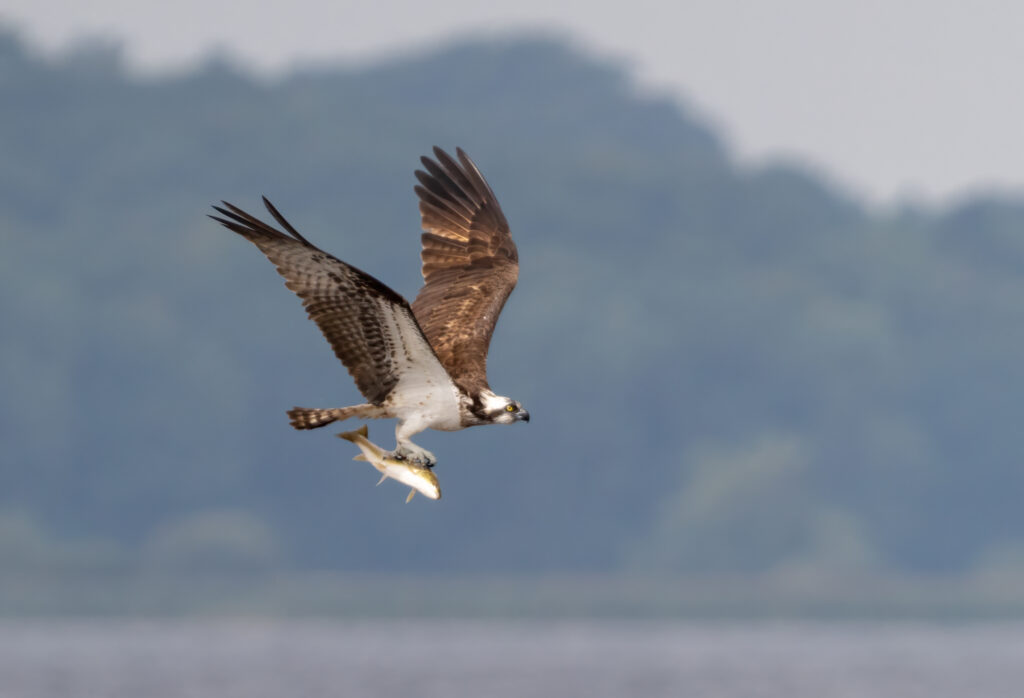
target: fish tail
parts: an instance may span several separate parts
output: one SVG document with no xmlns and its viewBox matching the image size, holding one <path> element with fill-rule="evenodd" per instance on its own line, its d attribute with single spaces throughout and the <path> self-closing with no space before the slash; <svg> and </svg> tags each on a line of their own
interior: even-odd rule
<svg viewBox="0 0 1024 698">
<path fill-rule="evenodd" d="M 368 438 L 368 427 L 364 424 L 354 431 L 344 432 L 337 434 L 338 437 L 355 443 L 359 437 Z M 355 460 L 366 460 L 364 455 L 361 459 L 362 454 L 355 456 Z"/>
</svg>

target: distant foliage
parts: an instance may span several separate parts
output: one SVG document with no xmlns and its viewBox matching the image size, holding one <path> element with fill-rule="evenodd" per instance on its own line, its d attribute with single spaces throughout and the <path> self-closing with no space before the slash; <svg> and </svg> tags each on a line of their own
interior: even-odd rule
<svg viewBox="0 0 1024 698">
<path fill-rule="evenodd" d="M 67 565 L 79 540 L 123 564 L 147 569 L 200 567 L 442 571 L 622 570 L 748 573 L 795 566 L 938 572 L 1017 560 L 1024 540 L 1024 432 L 1018 422 L 1024 377 L 1024 201 L 976 199 L 948 211 L 871 212 L 799 165 L 738 168 L 718 135 L 673 101 L 638 94 L 625 71 L 546 39 L 463 45 L 361 69 L 302 71 L 274 81 L 249 78 L 221 59 L 180 77 L 141 81 L 124 73 L 115 47 L 88 46 L 66 59 L 44 62 L 9 32 L 0 35 L 0 411 L 0 546 L 26 566 Z M 361 401 L 351 381 L 263 256 L 204 217 L 221 198 L 255 211 L 264 193 L 314 242 L 412 297 L 419 285 L 418 222 L 411 172 L 433 144 L 467 149 L 498 192 L 519 245 L 523 275 L 494 337 L 489 368 L 494 389 L 522 401 L 534 417 L 529 425 L 423 436 L 423 444 L 439 455 L 444 501 L 403 503 L 405 491 L 384 484 L 330 433 L 296 433 L 284 417 L 292 405 L 337 406 Z M 370 437 L 390 444 L 391 424 L 373 423 Z"/>
</svg>

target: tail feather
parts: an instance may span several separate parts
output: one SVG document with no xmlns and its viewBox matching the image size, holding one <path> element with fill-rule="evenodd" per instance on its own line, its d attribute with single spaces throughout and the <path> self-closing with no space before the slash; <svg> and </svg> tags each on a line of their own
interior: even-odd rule
<svg viewBox="0 0 1024 698">
<path fill-rule="evenodd" d="M 325 409 L 296 407 L 288 411 L 291 426 L 296 429 L 303 430 L 319 428 L 337 421 L 343 421 L 352 417 L 357 417 L 367 419 L 385 417 L 385 411 L 380 407 L 370 404 L 364 404 L 349 407 Z"/>
</svg>

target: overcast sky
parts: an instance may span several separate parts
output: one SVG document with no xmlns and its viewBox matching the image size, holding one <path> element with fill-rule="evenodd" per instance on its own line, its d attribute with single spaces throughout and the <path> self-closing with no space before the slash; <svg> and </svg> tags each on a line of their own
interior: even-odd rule
<svg viewBox="0 0 1024 698">
<path fill-rule="evenodd" d="M 932 200 L 956 198 L 988 186 L 1024 195 L 1024 2 L 1009 0 L 707 0 L 603 2 L 424 0 L 333 1 L 299 0 L 247 4 L 232 0 L 0 0 L 0 22 L 12 24 L 45 51 L 59 51 L 83 34 L 119 38 L 132 65 L 145 70 L 180 69 L 220 46 L 257 70 L 280 70 L 295 62 L 358 61 L 435 44 L 449 37 L 533 27 L 563 32 L 592 52 L 625 60 L 644 83 L 677 96 L 713 119 L 743 160 L 796 156 L 815 165 L 865 198 L 886 202 L 899 197 Z"/>
</svg>

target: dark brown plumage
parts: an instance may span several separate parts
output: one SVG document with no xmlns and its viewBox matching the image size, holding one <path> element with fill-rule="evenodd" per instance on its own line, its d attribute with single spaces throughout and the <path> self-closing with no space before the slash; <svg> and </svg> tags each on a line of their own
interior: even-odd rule
<svg viewBox="0 0 1024 698">
<path fill-rule="evenodd" d="M 414 325 L 411 308 L 401 296 L 371 276 L 319 249 L 302 237 L 264 196 L 264 205 L 291 237 L 229 203 L 223 201 L 225 208 L 213 207 L 225 217 L 209 216 L 254 243 L 275 265 L 289 288 L 301 298 L 310 318 L 318 325 L 337 357 L 348 369 L 361 393 L 371 404 L 380 405 L 399 381 L 391 355 L 390 339 L 384 323 L 388 318 L 380 312 L 382 305 L 393 313 L 407 315 Z"/>
<path fill-rule="evenodd" d="M 412 306 L 415 316 L 439 359 L 457 386 L 467 394 L 474 395 L 489 388 L 486 376 L 486 359 L 491 338 L 499 315 L 518 278 L 518 253 L 510 235 L 509 226 L 493 192 L 471 159 L 460 149 L 456 150 L 458 161 L 435 146 L 436 162 L 426 157 L 420 159 L 427 171 L 419 170 L 414 173 L 421 184 L 414 188 L 419 197 L 423 231 L 421 259 L 424 284 Z"/>
</svg>

